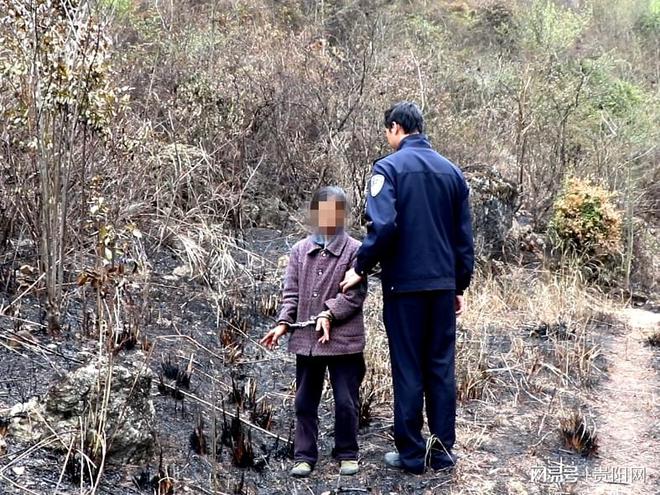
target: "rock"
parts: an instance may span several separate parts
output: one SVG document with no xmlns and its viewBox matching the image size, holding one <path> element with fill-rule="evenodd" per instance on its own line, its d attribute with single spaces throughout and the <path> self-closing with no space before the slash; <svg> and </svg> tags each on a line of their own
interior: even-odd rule
<svg viewBox="0 0 660 495">
<path fill-rule="evenodd" d="M 14 405 L 10 410 L 8 416 L 10 420 L 8 431 L 8 436 L 31 442 L 38 439 L 40 435 L 36 430 L 38 430 L 37 426 L 29 419 L 35 416 L 39 408 L 38 397 L 32 397 L 29 401 Z"/>
<path fill-rule="evenodd" d="M 482 258 L 500 254 L 508 232 L 512 225 L 515 212 L 518 193 L 515 184 L 503 178 L 499 172 L 491 167 L 483 165 L 472 165 L 463 168 L 471 193 L 471 203 L 475 241 L 475 253 Z"/>
<path fill-rule="evenodd" d="M 12 421 L 10 435 L 36 442 L 56 432 L 62 441 L 49 445 L 55 449 L 64 450 L 79 436 L 81 419 L 88 432 L 101 432 L 107 443 L 106 461 L 112 463 L 140 462 L 150 459 L 155 445 L 155 409 L 150 398 L 153 373 L 148 367 L 143 353 L 135 351 L 127 355 L 116 357 L 110 363 L 107 356 L 95 357 L 87 364 L 67 374 L 51 387 L 41 400 L 34 399 L 28 403 L 16 405 L 11 412 Z M 107 379 L 110 374 L 109 394 L 105 394 Z M 104 407 L 104 397 L 107 401 Z"/>
<path fill-rule="evenodd" d="M 514 219 L 513 224 L 507 235 L 505 249 L 506 256 L 516 259 L 520 262 L 525 264 L 544 259 L 548 242 L 545 235 L 534 231 L 531 225 L 522 223 L 518 219 Z"/>
<path fill-rule="evenodd" d="M 192 277 L 193 273 L 192 269 L 189 265 L 185 264 L 186 265 L 182 265 L 175 267 L 172 273 L 175 277 L 184 278 L 188 278 Z"/>
<path fill-rule="evenodd" d="M 660 288 L 660 231 L 657 227 L 641 218 L 634 217 L 633 222 L 632 257 L 632 262 L 630 278 L 630 286 L 635 293 L 646 293 L 650 295 L 657 293 Z"/>
<path fill-rule="evenodd" d="M 286 205 L 280 198 L 267 194 L 262 190 L 254 190 L 251 194 L 249 202 L 244 202 L 241 206 L 241 224 L 245 227 L 254 226 L 278 229 L 283 227 L 289 222 L 289 213 Z"/>
<path fill-rule="evenodd" d="M 515 480 L 510 480 L 507 487 L 509 495 L 527 495 L 528 492 L 523 483 L 519 481 Z"/>
</svg>

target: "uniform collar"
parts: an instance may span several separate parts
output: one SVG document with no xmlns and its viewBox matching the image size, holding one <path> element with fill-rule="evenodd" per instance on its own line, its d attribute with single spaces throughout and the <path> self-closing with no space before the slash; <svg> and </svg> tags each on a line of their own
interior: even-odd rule
<svg viewBox="0 0 660 495">
<path fill-rule="evenodd" d="M 335 256 L 340 256 L 346 243 L 348 239 L 348 235 L 346 233 L 343 229 L 342 231 L 334 235 L 330 242 L 325 246 L 325 250 L 329 251 L 331 253 Z M 319 250 L 324 248 L 314 242 L 314 233 L 309 238 L 310 247 L 307 251 L 307 255 Z"/>
<path fill-rule="evenodd" d="M 414 147 L 431 148 L 431 145 L 426 135 L 421 133 L 407 135 L 399 144 L 398 151 L 406 147 Z"/>
</svg>

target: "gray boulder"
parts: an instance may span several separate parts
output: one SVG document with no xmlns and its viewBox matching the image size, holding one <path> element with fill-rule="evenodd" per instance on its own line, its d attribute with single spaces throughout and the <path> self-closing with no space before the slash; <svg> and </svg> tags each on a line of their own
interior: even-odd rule
<svg viewBox="0 0 660 495">
<path fill-rule="evenodd" d="M 86 441 L 105 441 L 107 448 L 106 461 L 112 463 L 138 462 L 149 459 L 153 453 L 155 442 L 155 410 L 150 396 L 153 376 L 142 353 L 136 351 L 121 358 L 116 357 L 111 360 L 105 355 L 100 358 L 96 356 L 87 364 L 65 375 L 51 387 L 42 399 L 15 407 L 14 423 L 10 429 L 11 435 L 34 441 L 56 433 L 61 440 L 52 445 L 55 449 L 66 449 L 75 438 L 78 443 L 81 432 L 81 421 L 86 431 L 85 436 Z"/>
<path fill-rule="evenodd" d="M 476 255 L 480 257 L 488 257 L 500 254 L 509 230 L 512 226 L 517 203 L 518 192 L 515 184 L 507 180 L 496 170 L 492 167 L 483 165 L 471 165 L 462 168 L 470 187 Z"/>
</svg>

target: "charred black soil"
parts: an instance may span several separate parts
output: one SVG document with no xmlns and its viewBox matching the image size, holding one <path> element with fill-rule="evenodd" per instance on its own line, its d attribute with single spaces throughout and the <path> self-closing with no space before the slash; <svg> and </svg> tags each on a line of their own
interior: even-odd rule
<svg viewBox="0 0 660 495">
<path fill-rule="evenodd" d="M 257 342 L 273 322 L 283 267 L 278 261 L 297 238 L 260 231 L 244 245 L 247 252 L 260 254 L 243 260 L 249 270 L 237 271 L 231 283 L 219 284 L 176 274 L 182 262 L 164 249 L 151 254 L 151 263 L 140 273 L 124 276 L 123 295 L 135 338 L 122 337 L 113 354 L 118 363 L 134 352 L 143 352 L 154 377 L 151 394 L 156 413 L 156 445 L 150 462 L 105 466 L 97 492 L 114 494 L 179 493 L 285 494 L 294 493 L 585 493 L 597 485 L 583 476 L 589 469 L 619 459 L 607 450 L 609 432 L 597 432 L 586 450 L 571 451 L 567 436 L 576 442 L 586 429 L 562 434 L 561 416 L 578 415 L 596 423 L 617 421 L 597 397 L 606 392 L 619 343 L 611 341 L 610 328 L 624 329 L 616 319 L 606 324 L 596 319 L 581 327 L 563 320 L 531 322 L 507 329 L 495 322 L 478 331 L 469 327 L 459 329 L 459 408 L 457 421 L 459 462 L 453 472 L 430 472 L 418 477 L 384 467 L 382 455 L 393 448 L 390 395 L 383 330 L 378 318 L 380 299 L 377 279 L 372 281 L 368 308 L 370 370 L 363 390 L 361 409 L 361 470 L 355 477 L 341 477 L 331 455 L 333 443 L 332 394 L 326 387 L 320 412 L 320 461 L 309 479 L 290 479 L 295 363 L 283 348 L 270 353 Z M 2 280 L 2 305 L 16 301 L 0 320 L 0 409 L 3 415 L 0 430 L 7 446 L 0 454 L 0 493 L 63 493 L 80 493 L 79 473 L 64 468 L 67 452 L 22 440 L 7 429 L 11 406 L 43 396 L 51 384 L 98 353 L 98 331 L 90 302 L 93 291 L 71 284 L 62 332 L 54 336 L 46 333 L 39 293 L 22 287 L 11 277 Z M 583 477 L 550 479 L 546 474 L 558 462 L 572 466 Z M 653 490 L 659 480 L 651 462 L 646 464 L 644 489 Z M 657 401 L 645 411 L 657 420 Z M 20 264 L 15 260 L 3 274 L 13 273 Z M 605 449 L 595 449 L 602 437 Z M 649 355 L 658 348 L 645 347 Z"/>
</svg>

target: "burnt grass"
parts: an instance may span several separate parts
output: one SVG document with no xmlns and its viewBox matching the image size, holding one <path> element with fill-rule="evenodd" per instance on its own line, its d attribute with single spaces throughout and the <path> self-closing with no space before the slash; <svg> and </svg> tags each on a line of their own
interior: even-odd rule
<svg viewBox="0 0 660 495">
<path fill-rule="evenodd" d="M 139 302 L 139 338 L 133 349 L 121 348 L 119 355 L 143 347 L 155 376 L 151 394 L 156 411 L 157 446 L 150 462 L 128 465 L 107 465 L 98 493 L 125 494 L 152 493 L 230 493 L 234 494 L 337 493 L 441 493 L 469 488 L 471 481 L 503 466 L 503 460 L 525 455 L 540 459 L 564 456 L 560 434 L 547 434 L 555 425 L 540 429 L 538 424 L 554 401 L 552 387 L 538 385 L 520 394 L 518 380 L 529 372 L 511 369 L 496 356 L 510 351 L 511 338 L 493 337 L 486 344 L 493 356 L 483 367 L 488 370 L 487 388 L 480 400 L 464 400 L 458 405 L 458 451 L 462 464 L 453 473 L 431 472 L 419 477 L 383 467 L 382 454 L 393 449 L 391 405 L 372 394 L 373 403 L 363 404 L 364 416 L 360 433 L 361 471 L 354 477 L 339 477 L 337 463 L 330 458 L 333 444 L 333 416 L 331 394 L 326 388 L 320 411 L 319 463 L 309 479 L 297 480 L 289 478 L 295 381 L 294 357 L 285 352 L 285 345 L 273 353 L 264 349 L 257 342 L 274 321 L 273 298 L 278 299 L 280 271 L 275 265 L 298 237 L 283 237 L 275 232 L 258 232 L 245 245 L 268 260 L 248 277 L 240 277 L 220 290 L 201 280 L 171 275 L 182 260 L 165 249 L 150 254 L 149 277 L 136 284 L 134 299 Z M 43 323 L 43 300 L 33 292 L 26 294 L 8 318 L 0 317 L 0 411 L 44 393 L 60 374 L 79 367 L 85 353 L 95 353 L 95 337 L 89 334 L 87 310 L 80 291 L 72 289 L 67 299 L 63 330 L 57 335 L 49 335 L 43 327 L 26 322 Z M 8 470 L 3 474 L 16 484 L 0 478 L 0 493 L 22 493 L 18 485 L 38 493 L 50 493 L 59 480 L 66 453 L 37 448 L 19 462 L 26 468 L 22 476 Z M 562 323 L 539 322 L 538 327 L 517 329 L 517 333 L 532 347 L 548 346 L 548 337 L 574 338 Z M 5 306 L 22 292 L 10 275 L 24 261 L 19 256 L 3 266 L 0 300 Z M 493 475 L 492 493 L 508 493 L 511 478 L 529 484 L 529 473 L 520 464 Z M 31 447 L 7 436 L 7 452 L 0 456 L 0 469 Z M 36 346 L 9 345 L 9 334 L 28 334 Z M 61 493 L 78 492 L 78 481 L 64 475 L 60 489 Z M 280 437 L 273 438 L 236 420 L 238 416 Z M 505 405 L 517 421 L 502 420 L 498 410 Z"/>
</svg>

